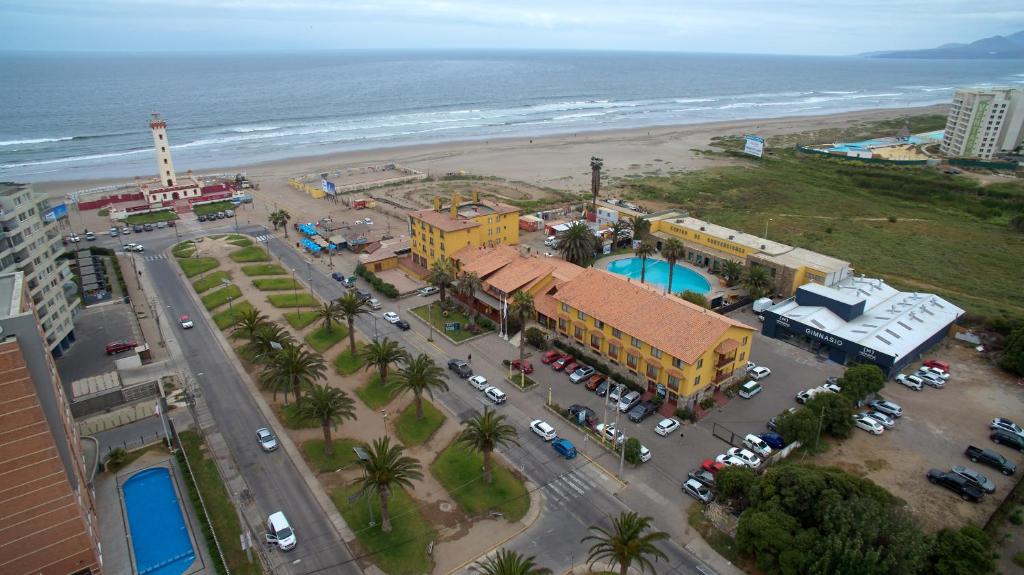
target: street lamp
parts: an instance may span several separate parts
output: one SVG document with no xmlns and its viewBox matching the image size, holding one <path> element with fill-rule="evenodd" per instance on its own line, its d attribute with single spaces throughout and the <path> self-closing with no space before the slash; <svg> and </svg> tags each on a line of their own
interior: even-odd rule
<svg viewBox="0 0 1024 575">
<path fill-rule="evenodd" d="M 388 437 L 388 428 L 387 424 L 388 418 L 388 414 L 386 410 L 381 410 L 381 415 L 382 413 L 384 423 L 385 437 Z"/>
<path fill-rule="evenodd" d="M 301 314 L 301 310 L 298 306 L 297 293 L 297 283 L 295 277 L 295 268 L 291 268 L 293 283 L 293 303 L 296 307 L 296 308 Z"/>
<path fill-rule="evenodd" d="M 773 218 L 768 218 L 765 225 L 765 229 L 764 238 L 767 239 L 768 235 L 768 228 L 769 222 L 773 222 Z"/>
</svg>

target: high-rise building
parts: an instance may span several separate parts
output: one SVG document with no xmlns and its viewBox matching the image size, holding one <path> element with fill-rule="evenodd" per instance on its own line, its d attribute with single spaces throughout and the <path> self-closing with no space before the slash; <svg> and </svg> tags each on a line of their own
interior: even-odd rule
<svg viewBox="0 0 1024 575">
<path fill-rule="evenodd" d="M 64 252 L 61 226 L 52 215 L 49 200 L 45 194 L 35 192 L 29 184 L 7 183 L 0 182 L 0 274 L 17 270 L 24 273 L 26 286 L 44 332 L 44 347 L 59 357 L 75 339 L 72 318 L 74 309 L 80 304 L 68 261 L 57 259 Z"/>
<path fill-rule="evenodd" d="M 1024 141 L 1024 91 L 1010 88 L 977 88 L 956 90 L 948 115 L 941 150 L 945 155 L 958 157 L 988 159 L 994 155 L 1019 149 Z"/>
<path fill-rule="evenodd" d="M 0 525 L 0 573 L 58 575 L 94 575 L 102 572 L 99 526 L 77 431 L 42 327 L 33 307 L 25 272 L 0 273 L 0 479 L 0 505 L 5 519 Z"/>
</svg>

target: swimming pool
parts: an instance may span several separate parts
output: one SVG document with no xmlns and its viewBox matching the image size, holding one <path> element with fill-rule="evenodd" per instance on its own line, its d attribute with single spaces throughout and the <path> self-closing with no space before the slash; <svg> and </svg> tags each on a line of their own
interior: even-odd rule
<svg viewBox="0 0 1024 575">
<path fill-rule="evenodd" d="M 140 575 L 182 575 L 194 561 L 196 557 L 169 469 L 157 466 L 137 473 L 123 483 L 124 502 L 127 514 L 136 571 Z"/>
<path fill-rule="evenodd" d="M 671 292 L 675 294 L 685 291 L 692 291 L 705 295 L 710 292 L 710 284 L 699 273 L 675 264 L 672 280 Z M 663 260 L 648 258 L 646 265 L 645 282 L 664 288 L 668 285 L 669 263 Z M 642 258 L 624 258 L 610 263 L 607 267 L 608 271 L 634 279 L 639 280 L 641 276 Z"/>
</svg>

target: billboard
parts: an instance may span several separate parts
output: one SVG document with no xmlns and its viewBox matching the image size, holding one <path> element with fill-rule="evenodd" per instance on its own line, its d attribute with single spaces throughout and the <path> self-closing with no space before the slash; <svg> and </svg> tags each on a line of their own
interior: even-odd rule
<svg viewBox="0 0 1024 575">
<path fill-rule="evenodd" d="M 326 179 L 322 179 L 322 190 L 327 194 L 332 195 L 336 195 L 336 187 L 334 183 Z"/>
<path fill-rule="evenodd" d="M 67 207 L 65 203 L 61 203 L 44 212 L 44 220 L 48 222 L 54 222 L 60 219 L 67 218 L 68 216 Z"/>
<path fill-rule="evenodd" d="M 764 143 L 764 139 L 758 136 L 752 135 L 747 135 L 745 138 L 745 142 L 744 153 L 750 155 L 760 158 L 763 154 Z"/>
</svg>

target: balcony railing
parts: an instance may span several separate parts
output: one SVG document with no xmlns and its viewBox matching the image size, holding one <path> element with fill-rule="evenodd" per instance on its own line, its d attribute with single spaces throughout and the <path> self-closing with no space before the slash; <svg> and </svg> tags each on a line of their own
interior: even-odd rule
<svg viewBox="0 0 1024 575">
<path fill-rule="evenodd" d="M 736 355 L 735 353 L 733 353 L 723 356 L 719 356 L 714 367 L 719 368 L 735 361 Z"/>
</svg>

